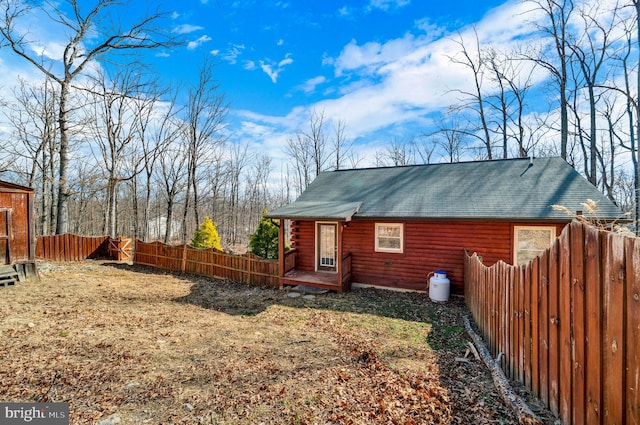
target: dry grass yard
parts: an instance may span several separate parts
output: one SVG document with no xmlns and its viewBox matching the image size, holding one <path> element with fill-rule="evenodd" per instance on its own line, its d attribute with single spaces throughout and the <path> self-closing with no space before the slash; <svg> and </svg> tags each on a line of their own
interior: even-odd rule
<svg viewBox="0 0 640 425">
<path fill-rule="evenodd" d="M 70 403 L 71 424 L 511 424 L 516 422 L 498 398 L 485 366 L 470 355 L 468 363 L 454 360 L 465 355 L 468 338 L 458 316 L 466 311 L 460 299 L 440 306 L 430 302 L 425 294 L 405 294 L 370 289 L 318 296 L 314 299 L 289 298 L 287 292 L 195 277 L 165 274 L 157 270 L 115 263 L 87 262 L 72 264 L 43 264 L 40 280 L 0 288 L 0 401 L 53 401 Z"/>
</svg>

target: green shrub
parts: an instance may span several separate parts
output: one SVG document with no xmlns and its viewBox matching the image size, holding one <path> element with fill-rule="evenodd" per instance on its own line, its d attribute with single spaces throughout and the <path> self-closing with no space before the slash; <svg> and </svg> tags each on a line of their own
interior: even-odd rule
<svg viewBox="0 0 640 425">
<path fill-rule="evenodd" d="M 217 230 L 217 224 L 208 217 L 205 217 L 204 222 L 200 224 L 199 229 L 194 234 L 191 243 L 192 246 L 198 248 L 213 248 L 222 251 L 222 248 L 220 242 L 220 237 Z"/>
<path fill-rule="evenodd" d="M 279 254 L 278 245 L 278 236 L 279 230 L 277 225 L 267 218 L 263 217 L 261 220 L 255 233 L 251 234 L 249 243 L 252 253 L 264 258 L 277 259 Z M 263 212 L 266 214 L 266 210 Z"/>
</svg>

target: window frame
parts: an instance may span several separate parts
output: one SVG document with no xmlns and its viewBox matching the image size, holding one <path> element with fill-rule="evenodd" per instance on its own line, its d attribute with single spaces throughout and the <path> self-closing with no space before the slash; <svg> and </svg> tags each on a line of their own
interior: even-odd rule
<svg viewBox="0 0 640 425">
<path fill-rule="evenodd" d="M 388 253 L 404 253 L 404 223 L 375 222 L 374 231 L 374 246 L 375 252 Z M 398 240 L 399 238 L 400 246 L 398 249 L 394 248 L 388 248 L 380 247 L 379 244 L 380 239 L 378 232 L 379 227 L 383 226 L 388 227 L 396 227 L 400 229 Z"/>
<path fill-rule="evenodd" d="M 553 243 L 557 237 L 557 230 L 555 226 L 541 226 L 525 225 L 519 226 L 514 226 L 513 243 L 514 241 L 513 250 L 513 265 L 518 265 L 518 252 L 522 250 L 518 250 L 519 236 L 519 230 L 527 230 L 548 231 L 550 235 L 548 247 L 545 250 L 550 248 Z"/>
</svg>

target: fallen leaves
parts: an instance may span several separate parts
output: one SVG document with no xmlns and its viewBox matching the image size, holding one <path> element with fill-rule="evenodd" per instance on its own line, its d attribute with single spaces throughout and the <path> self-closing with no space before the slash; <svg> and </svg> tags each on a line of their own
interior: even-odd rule
<svg viewBox="0 0 640 425">
<path fill-rule="evenodd" d="M 92 424 L 116 414 L 124 423 L 205 424 L 464 424 L 515 423 L 493 391 L 488 372 L 471 356 L 468 363 L 454 361 L 465 354 L 466 340 L 457 330 L 462 302 L 434 306 L 424 294 L 390 294 L 384 291 L 360 290 L 344 294 L 328 294 L 312 300 L 292 299 L 281 291 L 185 276 L 171 276 L 151 269 L 115 264 L 82 263 L 57 267 L 55 273 L 47 273 L 40 282 L 31 282 L 0 289 L 4 301 L 0 306 L 0 351 L 4 352 L 0 368 L 0 399 L 14 401 L 69 401 L 72 424 Z"/>
</svg>

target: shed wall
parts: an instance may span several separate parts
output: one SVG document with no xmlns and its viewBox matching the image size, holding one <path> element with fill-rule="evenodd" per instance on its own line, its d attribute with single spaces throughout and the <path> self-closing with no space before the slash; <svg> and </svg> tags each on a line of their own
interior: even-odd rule
<svg viewBox="0 0 640 425">
<path fill-rule="evenodd" d="M 0 188 L 0 208 L 7 208 L 11 209 L 11 226 L 12 238 L 10 242 L 11 256 L 12 262 L 17 262 L 30 260 L 30 225 L 29 221 L 30 201 L 30 193 L 12 191 L 8 192 L 4 191 Z M 0 254 L 0 259 L 4 259 L 4 252 Z"/>
<path fill-rule="evenodd" d="M 513 256 L 513 226 L 532 225 L 556 226 L 558 236 L 567 223 L 530 223 L 459 221 L 454 222 L 432 221 L 412 221 L 404 222 L 404 253 L 375 252 L 375 223 L 380 221 L 353 220 L 349 222 L 343 232 L 343 252 L 352 252 L 352 282 L 370 284 L 405 289 L 426 290 L 427 275 L 435 270 L 444 270 L 451 281 L 452 292 L 462 294 L 464 284 L 464 251 L 476 252 L 483 257 L 485 265 L 491 265 L 501 260 L 511 264 Z M 297 269 L 313 271 L 315 267 L 315 227 L 313 221 L 295 221 L 292 232 L 298 253 Z"/>
</svg>

